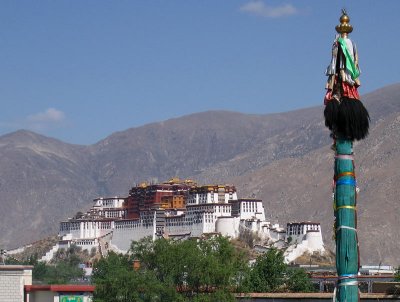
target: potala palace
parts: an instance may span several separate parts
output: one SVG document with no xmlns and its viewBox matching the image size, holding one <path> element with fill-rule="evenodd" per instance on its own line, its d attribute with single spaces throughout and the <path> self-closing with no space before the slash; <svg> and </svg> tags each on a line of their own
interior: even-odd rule
<svg viewBox="0 0 400 302">
<path fill-rule="evenodd" d="M 291 262 L 306 252 L 325 252 L 322 238 L 320 224 L 316 222 L 293 222 L 287 224 L 286 230 L 278 225 L 266 221 L 264 208 L 261 200 L 248 198 L 238 199 L 235 187 L 230 185 L 207 185 L 199 186 L 191 180 L 172 179 L 166 183 L 152 184 L 143 183 L 132 188 L 126 198 L 115 197 L 111 198 L 97 198 L 89 211 L 60 222 L 59 241 L 41 260 L 50 261 L 57 250 L 61 248 L 67 248 L 73 244 L 90 251 L 94 248 L 103 255 L 108 251 L 125 252 L 129 250 L 131 242 L 149 236 L 154 240 L 158 238 L 179 238 L 200 237 L 205 235 L 220 234 L 234 238 L 239 238 L 245 234 L 254 236 L 267 248 L 271 246 L 284 249 L 286 262 Z"/>
</svg>

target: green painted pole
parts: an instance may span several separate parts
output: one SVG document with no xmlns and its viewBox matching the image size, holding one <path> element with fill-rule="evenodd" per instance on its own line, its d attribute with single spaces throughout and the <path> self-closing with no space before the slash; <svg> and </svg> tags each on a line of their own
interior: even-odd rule
<svg viewBox="0 0 400 302">
<path fill-rule="evenodd" d="M 324 112 L 325 124 L 331 132 L 331 136 L 335 139 L 335 148 L 336 152 L 334 170 L 334 213 L 335 219 L 334 232 L 336 243 L 336 266 L 338 277 L 337 286 L 335 290 L 334 301 L 339 302 L 354 302 L 359 301 L 360 297 L 358 284 L 359 262 L 359 250 L 357 232 L 357 212 L 356 205 L 357 193 L 356 179 L 354 171 L 353 141 L 363 139 L 368 136 L 370 118 L 367 110 L 362 103 L 357 89 L 360 85 L 357 48 L 352 40 L 348 36 L 353 30 L 349 17 L 343 8 L 340 24 L 335 27 L 337 34 L 332 47 L 332 57 L 331 62 L 326 71 L 328 78 L 325 88 L 326 92 L 324 100 L 325 107 Z"/>
<path fill-rule="evenodd" d="M 334 170 L 334 179 L 335 183 L 334 200 L 335 226 L 336 248 L 336 265 L 338 277 L 338 281 L 336 291 L 336 301 L 343 302 L 354 302 L 359 301 L 359 291 L 357 277 L 359 270 L 359 252 L 357 234 L 356 188 L 356 180 L 354 171 L 353 144 L 351 140 L 336 139 L 336 152 Z"/>
</svg>

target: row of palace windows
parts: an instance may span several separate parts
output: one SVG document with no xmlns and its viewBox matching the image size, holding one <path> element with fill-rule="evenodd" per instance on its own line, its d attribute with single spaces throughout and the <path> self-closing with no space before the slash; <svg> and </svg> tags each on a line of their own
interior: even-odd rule
<svg viewBox="0 0 400 302">
<path fill-rule="evenodd" d="M 257 204 L 253 202 L 242 202 L 243 213 L 244 212 L 253 212 L 257 211 Z"/>
<path fill-rule="evenodd" d="M 140 221 L 136 220 L 131 220 L 133 221 L 123 221 L 115 222 L 115 228 L 118 229 L 132 228 L 136 228 L 141 227 L 141 225 Z"/>
<path fill-rule="evenodd" d="M 226 213 L 230 213 L 231 211 L 231 206 L 229 205 L 215 205 L 211 206 L 201 206 L 191 207 L 187 209 L 188 214 L 190 214 L 194 212 L 201 212 L 205 211 L 210 210 L 213 212 Z"/>
<path fill-rule="evenodd" d="M 303 234 L 308 230 L 320 230 L 320 229 L 319 225 L 296 225 L 294 226 L 289 226 L 287 229 L 288 236 L 289 235 L 294 235 Z"/>
<path fill-rule="evenodd" d="M 105 211 L 105 217 L 108 218 L 122 217 L 124 213 L 124 211 Z"/>
<path fill-rule="evenodd" d="M 225 202 L 225 194 L 211 193 L 201 193 L 203 194 L 190 195 L 187 200 L 188 202 L 188 204 L 195 204 L 197 199 L 199 203 L 206 203 L 208 194 L 210 194 L 211 203 L 212 202 L 214 202 L 215 198 L 215 194 L 218 194 L 217 200 L 219 201 L 217 202 Z M 230 200 L 233 199 L 233 194 L 231 193 L 229 193 L 229 198 Z"/>
<path fill-rule="evenodd" d="M 167 220 L 166 224 L 166 227 L 181 226 L 186 226 L 198 223 L 202 223 L 203 221 L 203 219 L 201 218 L 197 219 L 193 219 L 193 220 L 189 222 L 190 221 L 181 222 L 183 221 L 169 222 Z"/>
<path fill-rule="evenodd" d="M 79 245 L 93 245 L 97 244 L 95 242 L 95 240 L 79 240 L 81 241 L 77 241 L 76 244 Z"/>
</svg>

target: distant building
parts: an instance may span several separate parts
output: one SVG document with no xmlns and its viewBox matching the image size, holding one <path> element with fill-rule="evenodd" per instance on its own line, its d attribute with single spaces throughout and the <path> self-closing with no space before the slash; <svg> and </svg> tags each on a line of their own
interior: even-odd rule
<svg viewBox="0 0 400 302">
<path fill-rule="evenodd" d="M 381 265 L 362 265 L 359 270 L 361 274 L 366 275 L 393 275 L 396 273 L 396 269 L 393 267 L 389 265 L 385 265 L 379 264 Z"/>
<path fill-rule="evenodd" d="M 287 262 L 292 262 L 298 257 L 302 255 L 306 252 L 312 253 L 315 252 L 321 252 L 321 253 L 325 251 L 323 243 L 320 223 L 307 221 L 309 222 L 293 222 L 287 224 L 286 233 L 286 239 L 290 246 L 285 252 L 285 257 Z"/>
<path fill-rule="evenodd" d="M 285 248 L 289 245 L 301 246 L 301 249 L 292 248 L 291 256 L 287 255 L 288 260 L 301 251 L 324 251 L 321 232 L 319 223 L 289 223 L 286 230 L 278 225 L 266 221 L 263 203 L 261 199 L 238 199 L 236 188 L 231 185 L 209 185 L 199 186 L 191 180 L 170 179 L 170 181 L 158 184 L 141 183 L 131 189 L 128 197 L 100 198 L 95 199 L 93 207 L 85 214 L 61 222 L 59 234 L 61 238 L 58 244 L 41 259 L 48 262 L 57 250 L 62 247 L 66 248 L 73 243 L 89 251 L 94 247 L 104 255 L 109 249 L 121 252 L 125 252 L 129 250 L 131 242 L 149 236 L 154 239 L 164 237 L 179 238 L 200 237 L 206 234 L 213 234 L 217 233 L 237 239 L 242 233 L 249 232 L 254 234 L 263 241 L 280 248 Z"/>
</svg>

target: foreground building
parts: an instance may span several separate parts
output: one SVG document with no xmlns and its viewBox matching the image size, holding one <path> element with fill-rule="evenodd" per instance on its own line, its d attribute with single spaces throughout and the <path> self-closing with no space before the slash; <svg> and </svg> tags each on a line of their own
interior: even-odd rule
<svg viewBox="0 0 400 302">
<path fill-rule="evenodd" d="M 89 251 L 96 249 L 103 255 L 109 250 L 120 252 L 127 252 L 132 241 L 136 241 L 149 236 L 154 240 L 158 238 L 180 238 L 199 237 L 209 234 L 220 234 L 234 238 L 252 235 L 267 246 L 273 246 L 290 250 L 285 256 L 290 262 L 305 252 L 324 251 L 321 231 L 319 223 L 304 222 L 288 224 L 287 231 L 278 225 L 266 221 L 264 208 L 261 199 L 239 199 L 235 187 L 231 185 L 206 185 L 200 186 L 190 180 L 171 179 L 167 182 L 159 184 L 151 184 L 143 183 L 132 188 L 128 197 L 101 198 L 95 199 L 92 208 L 85 214 L 61 222 L 59 231 L 60 241 L 41 259 L 48 262 L 57 250 L 75 244 Z"/>
<path fill-rule="evenodd" d="M 70 301 L 89 302 L 93 301 L 93 294 L 95 287 L 90 285 L 83 285 L 79 284 L 69 285 L 32 285 L 32 274 L 33 266 L 23 265 L 4 265 L 0 265 L 0 302 L 66 302 Z"/>
<path fill-rule="evenodd" d="M 33 266 L 21 265 L 0 265 L 0 301 L 15 302 L 20 302 L 24 301 L 24 285 L 32 285 L 32 272 Z"/>
</svg>

